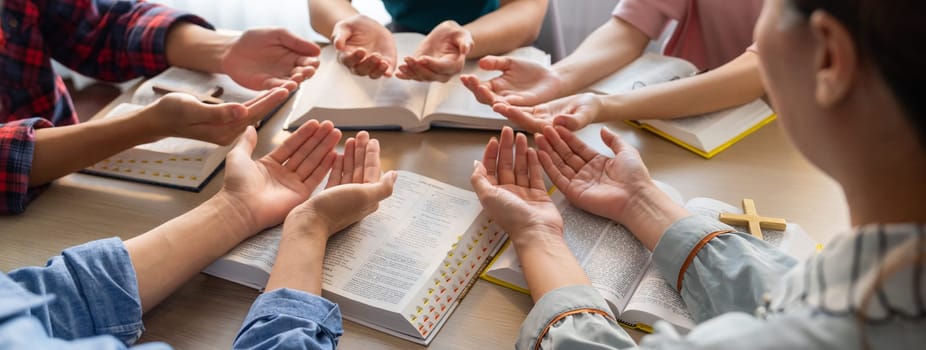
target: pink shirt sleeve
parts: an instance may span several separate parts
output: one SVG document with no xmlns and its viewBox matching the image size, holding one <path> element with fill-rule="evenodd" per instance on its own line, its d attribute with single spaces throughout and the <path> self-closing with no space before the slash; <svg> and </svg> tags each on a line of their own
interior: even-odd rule
<svg viewBox="0 0 926 350">
<path fill-rule="evenodd" d="M 671 20 L 676 20 L 681 19 L 686 12 L 688 1 L 684 0 L 621 0 L 611 14 L 629 23 L 640 30 L 650 38 L 655 40 L 659 38 Z"/>
</svg>

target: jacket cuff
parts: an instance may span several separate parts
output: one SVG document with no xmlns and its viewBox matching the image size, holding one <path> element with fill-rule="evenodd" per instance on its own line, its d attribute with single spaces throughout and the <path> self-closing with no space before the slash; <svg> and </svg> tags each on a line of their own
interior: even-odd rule
<svg viewBox="0 0 926 350">
<path fill-rule="evenodd" d="M 669 227 L 660 239 L 653 252 L 654 263 L 659 271 L 665 276 L 668 283 L 677 290 L 681 289 L 686 271 L 697 252 L 712 239 L 721 234 L 736 232 L 733 228 L 716 220 L 698 215 L 692 215 L 679 220 Z"/>
<path fill-rule="evenodd" d="M 35 129 L 53 127 L 49 121 L 41 118 L 29 118 L 0 125 L 0 194 L 4 198 L 0 202 L 0 214 L 17 214 L 23 212 L 30 201 L 38 195 L 43 188 L 29 189 L 29 176 L 32 166 L 35 144 Z"/>
<path fill-rule="evenodd" d="M 581 313 L 591 313 L 598 314 L 614 322 L 615 318 L 607 303 L 594 287 L 585 285 L 561 287 L 547 293 L 538 301 L 527 316 L 522 325 L 516 348 L 521 349 L 535 349 L 554 325 L 570 315 Z"/>
</svg>

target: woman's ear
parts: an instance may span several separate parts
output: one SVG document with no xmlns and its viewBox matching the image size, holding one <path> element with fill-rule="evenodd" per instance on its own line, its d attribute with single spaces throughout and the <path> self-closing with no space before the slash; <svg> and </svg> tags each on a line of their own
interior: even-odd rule
<svg viewBox="0 0 926 350">
<path fill-rule="evenodd" d="M 817 10 L 811 15 L 809 25 L 816 44 L 816 51 L 814 56 L 815 86 L 815 99 L 822 108 L 831 107 L 841 102 L 852 89 L 854 84 L 858 81 L 858 51 L 855 43 L 846 27 L 833 16 L 821 10 Z"/>
</svg>

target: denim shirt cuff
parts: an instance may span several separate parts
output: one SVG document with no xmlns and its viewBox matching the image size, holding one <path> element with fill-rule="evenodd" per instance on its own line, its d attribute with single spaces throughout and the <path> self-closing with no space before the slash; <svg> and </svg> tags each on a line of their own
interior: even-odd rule
<svg viewBox="0 0 926 350">
<path fill-rule="evenodd" d="M 91 242 L 64 250 L 62 254 L 68 268 L 74 276 L 79 292 L 84 295 L 89 313 L 92 320 L 95 334 L 111 334 L 128 344 L 134 343 L 144 330 L 142 319 L 142 309 L 134 267 L 121 239 L 115 237 Z"/>
<path fill-rule="evenodd" d="M 274 316 L 285 315 L 314 322 L 333 339 L 338 339 L 343 333 L 342 320 L 340 310 L 336 304 L 320 296 L 297 290 L 282 288 L 261 295 L 256 299 L 244 321 L 244 325 L 248 325 L 268 316 Z M 280 329 L 277 331 L 282 332 L 289 329 Z"/>
<path fill-rule="evenodd" d="M 733 228 L 716 220 L 698 215 L 691 215 L 677 221 L 669 227 L 660 239 L 653 252 L 653 260 L 656 267 L 665 277 L 667 281 L 674 289 L 678 289 L 678 276 L 693 249 L 710 234 L 720 231 L 733 230 Z"/>
</svg>

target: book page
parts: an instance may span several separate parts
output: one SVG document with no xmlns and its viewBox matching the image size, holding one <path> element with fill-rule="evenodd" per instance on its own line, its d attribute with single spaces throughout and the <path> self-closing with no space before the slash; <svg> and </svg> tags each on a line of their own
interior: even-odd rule
<svg viewBox="0 0 926 350">
<path fill-rule="evenodd" d="M 380 203 L 378 211 L 332 238 L 328 244 L 324 269 L 324 290 L 380 309 L 397 311 L 406 303 L 406 299 L 422 288 L 429 278 L 442 262 L 449 249 L 470 226 L 483 209 L 474 192 L 457 188 L 414 173 L 400 172 L 393 195 Z"/>
<path fill-rule="evenodd" d="M 463 74 L 471 74 L 477 76 L 481 80 L 489 80 L 500 75 L 500 71 L 488 71 L 478 68 L 478 60 L 469 60 L 460 74 L 454 76 L 446 83 L 435 83 L 431 85 L 424 109 L 424 115 L 426 119 L 430 119 L 434 125 L 450 124 L 450 126 L 465 125 L 480 125 L 480 123 L 488 123 L 486 128 L 493 129 L 500 129 L 502 125 L 506 125 L 507 119 L 492 110 L 492 107 L 478 102 L 472 92 L 465 87 L 459 77 Z M 546 65 L 550 64 L 549 55 L 533 47 L 522 47 L 502 56 L 521 58 Z M 487 119 L 492 121 L 477 121 L 472 119 Z"/>
<path fill-rule="evenodd" d="M 553 196 L 557 206 L 561 208 L 565 226 L 564 236 L 567 244 L 588 276 L 593 286 L 600 291 L 606 299 L 620 309 L 624 308 L 637 284 L 642 277 L 650 261 L 650 252 L 624 227 L 605 218 L 588 213 L 569 204 L 560 192 L 556 192 Z"/>
<path fill-rule="evenodd" d="M 287 123 L 287 129 L 310 118 L 325 119 L 325 115 L 339 110 L 344 111 L 370 109 L 380 109 L 386 111 L 391 115 L 410 113 L 420 118 L 424 106 L 430 83 L 404 80 L 393 77 L 376 79 L 355 75 L 337 59 L 337 52 L 332 44 L 323 48 L 320 57 L 321 64 L 315 76 L 303 83 L 295 106 Z M 398 60 L 413 53 L 424 36 L 416 33 L 395 33 Z M 384 125 L 382 113 L 376 113 L 372 115 L 361 115 L 354 118 L 365 119 L 367 125 Z"/>
<path fill-rule="evenodd" d="M 682 329 L 689 329 L 694 326 L 694 322 L 680 294 L 668 283 L 655 266 L 651 265 L 646 271 L 637 288 L 627 305 L 622 315 L 637 322 L 641 322 L 650 326 L 660 319 L 667 321 Z"/>
<path fill-rule="evenodd" d="M 254 98 L 258 95 L 258 91 L 245 88 L 239 85 L 227 75 L 221 74 L 215 74 L 195 71 L 177 67 L 172 67 L 143 83 L 135 92 L 132 99 L 133 104 L 147 105 L 162 97 L 163 93 L 155 92 L 153 88 L 156 85 L 174 91 L 187 91 L 201 94 L 205 94 L 212 89 L 220 86 L 222 93 L 215 97 L 224 101 L 242 103 Z"/>
<path fill-rule="evenodd" d="M 646 53 L 622 69 L 604 78 L 588 87 L 586 90 L 601 94 L 617 94 L 629 92 L 635 89 L 684 78 L 696 75 L 698 71 L 697 67 L 683 59 L 651 53 Z"/>
</svg>

